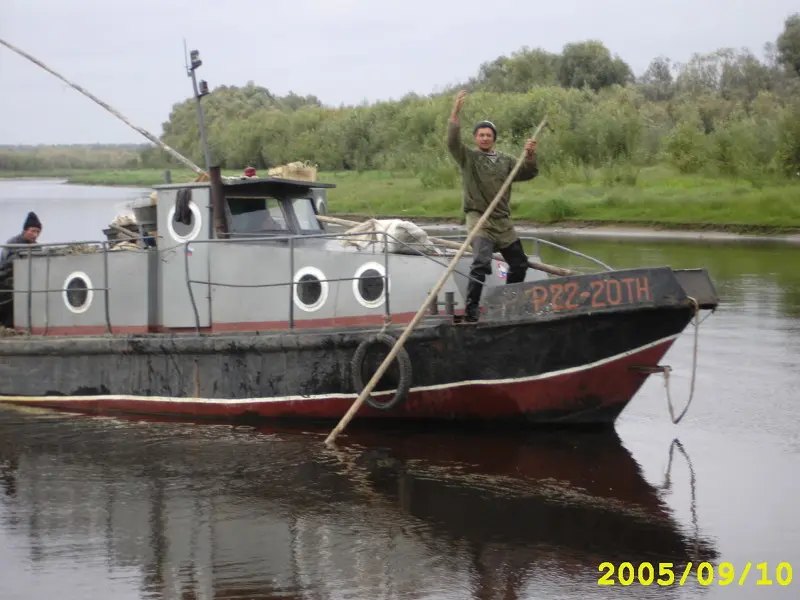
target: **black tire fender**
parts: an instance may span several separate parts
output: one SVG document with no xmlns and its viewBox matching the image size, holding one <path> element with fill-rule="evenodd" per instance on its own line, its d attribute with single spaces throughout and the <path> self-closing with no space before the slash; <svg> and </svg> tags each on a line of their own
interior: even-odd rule
<svg viewBox="0 0 800 600">
<path fill-rule="evenodd" d="M 412 363 L 409 355 L 405 348 L 400 348 L 393 362 L 397 362 L 400 374 L 400 379 L 394 396 L 387 402 L 376 401 L 370 394 L 366 399 L 366 403 L 377 410 L 389 410 L 407 399 L 411 384 L 412 372 Z M 360 342 L 351 360 L 351 372 L 352 384 L 356 392 L 360 394 L 368 383 L 362 380 L 362 368 L 369 347 L 375 344 L 384 344 L 391 350 L 398 340 L 387 333 L 380 333 Z"/>
</svg>

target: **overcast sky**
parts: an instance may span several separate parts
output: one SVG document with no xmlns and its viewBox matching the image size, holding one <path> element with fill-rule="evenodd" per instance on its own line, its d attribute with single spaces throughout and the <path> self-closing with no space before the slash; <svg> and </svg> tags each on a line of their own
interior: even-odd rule
<svg viewBox="0 0 800 600">
<path fill-rule="evenodd" d="M 301 0 L 282 1 L 215 0 L 0 0 L 0 37 L 27 52 L 113 106 L 133 122 L 158 136 L 173 105 L 191 95 L 191 83 L 184 71 L 183 40 L 200 51 L 204 63 L 199 72 L 211 85 L 244 85 L 250 79 L 276 93 L 316 94 L 328 106 L 397 98 L 408 92 L 428 93 L 475 75 L 480 63 L 529 45 L 559 53 L 565 43 L 593 38 L 601 40 L 640 74 L 654 56 L 665 55 L 681 62 L 696 52 L 709 52 L 721 47 L 748 47 L 761 57 L 764 44 L 777 38 L 789 13 L 800 10 L 797 0 L 564 0 L 549 2 L 526 0 Z M 0 44 L 0 144 L 145 142 L 144 137 L 45 71 Z"/>
</svg>

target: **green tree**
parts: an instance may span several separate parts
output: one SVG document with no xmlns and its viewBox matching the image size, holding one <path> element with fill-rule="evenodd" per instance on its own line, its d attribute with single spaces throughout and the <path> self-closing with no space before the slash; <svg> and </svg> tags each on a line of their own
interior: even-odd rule
<svg viewBox="0 0 800 600">
<path fill-rule="evenodd" d="M 527 48 L 484 62 L 466 82 L 431 95 L 408 93 L 399 100 L 354 106 L 327 107 L 315 96 L 290 92 L 282 97 L 251 81 L 242 86 L 221 85 L 202 100 L 213 159 L 226 169 L 238 170 L 250 165 L 260 169 L 295 160 L 309 160 L 324 170 L 402 170 L 417 174 L 423 185 L 447 187 L 458 179 L 444 147 L 444 134 L 455 92 L 463 86 L 472 91 L 463 115 L 465 124 L 488 118 L 499 127 L 498 149 L 516 154 L 533 127 L 546 114 L 552 128 L 538 154 L 543 172 L 557 181 L 586 181 L 600 168 L 603 180 L 635 182 L 638 166 L 664 161 L 685 172 L 704 172 L 750 178 L 779 173 L 796 178 L 800 165 L 800 81 L 794 60 L 800 15 L 791 16 L 777 41 L 766 44 L 764 61 L 746 49 L 723 48 L 707 54 L 696 54 L 685 64 L 674 64 L 665 56 L 656 57 L 637 81 L 626 64 L 599 41 L 584 41 L 565 45 L 561 54 Z M 128 147 L 0 147 L 0 170 L 156 167 L 178 166 L 161 150 L 148 144 Z M 194 98 L 175 103 L 163 128 L 163 140 L 199 165 L 204 165 Z"/>
<path fill-rule="evenodd" d="M 652 60 L 639 82 L 646 97 L 651 100 L 656 101 L 668 100 L 673 97 L 675 92 L 674 83 L 674 79 L 672 73 L 673 67 L 669 58 L 661 56 Z"/>
<path fill-rule="evenodd" d="M 611 53 L 602 42 L 595 40 L 568 44 L 564 46 L 558 74 L 558 79 L 562 86 L 580 88 L 587 86 L 596 91 L 615 84 L 624 85 L 633 81 L 633 75 L 629 66 L 620 57 L 612 57 Z"/>
<path fill-rule="evenodd" d="M 795 13 L 787 18 L 785 22 L 784 30 L 778 38 L 776 46 L 780 61 L 800 76 L 800 13 Z"/>
<path fill-rule="evenodd" d="M 470 79 L 463 87 L 469 91 L 514 92 L 525 92 L 535 86 L 550 86 L 558 84 L 558 73 L 561 57 L 556 54 L 550 53 L 542 49 L 530 49 L 525 47 L 508 57 L 502 56 L 482 64 L 476 77 Z"/>
</svg>

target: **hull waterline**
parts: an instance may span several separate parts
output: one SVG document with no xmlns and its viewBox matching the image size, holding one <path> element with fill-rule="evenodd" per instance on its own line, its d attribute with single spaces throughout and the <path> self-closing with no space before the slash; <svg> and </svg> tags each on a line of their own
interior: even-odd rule
<svg viewBox="0 0 800 600">
<path fill-rule="evenodd" d="M 359 412 L 359 419 L 371 421 L 488 423 L 507 425 L 531 425 L 553 423 L 595 425 L 611 425 L 637 392 L 648 376 L 637 368 L 655 366 L 669 350 L 678 336 L 674 335 L 645 346 L 589 364 L 535 376 L 493 380 L 469 380 L 429 386 L 411 387 L 407 399 L 400 405 L 389 410 L 381 410 L 365 404 Z M 48 396 L 0 396 L 2 402 L 96 414 L 124 413 L 146 415 L 160 415 L 181 418 L 256 422 L 271 420 L 330 422 L 340 420 L 358 396 L 354 393 L 295 396 L 232 398 L 144 396 L 117 394 L 52 395 Z M 373 394 L 379 400 L 391 391 Z"/>
</svg>

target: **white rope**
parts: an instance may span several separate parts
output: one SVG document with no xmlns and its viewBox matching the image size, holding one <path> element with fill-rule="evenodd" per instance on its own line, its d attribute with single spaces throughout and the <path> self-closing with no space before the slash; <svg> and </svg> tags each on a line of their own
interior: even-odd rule
<svg viewBox="0 0 800 600">
<path fill-rule="evenodd" d="M 695 298 L 688 296 L 689 301 L 691 302 L 694 308 L 694 318 L 695 316 L 694 331 L 693 356 L 689 399 L 680 415 L 676 419 L 675 415 L 669 385 L 669 377 L 671 369 L 669 366 L 665 366 L 663 372 L 668 407 L 671 419 L 673 424 L 678 424 L 686 414 L 694 396 L 697 364 L 697 354 L 700 322 L 699 315 L 700 313 L 699 306 Z"/>
<path fill-rule="evenodd" d="M 663 484 L 660 488 L 666 491 L 671 489 L 671 473 L 674 451 L 676 446 L 684 457 L 689 471 L 690 499 L 690 509 L 693 527 L 694 527 L 694 557 L 699 556 L 699 530 L 696 495 L 696 474 L 689 456 L 681 442 L 675 437 L 670 444 L 668 463 L 666 470 Z"/>
<path fill-rule="evenodd" d="M 389 315 L 385 315 L 383 325 L 381 329 L 378 334 L 379 335 L 380 335 L 384 334 L 392 323 L 391 320 L 391 316 Z"/>
</svg>

